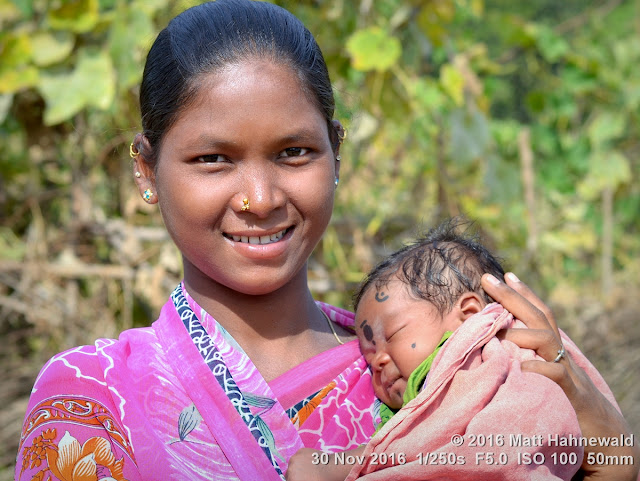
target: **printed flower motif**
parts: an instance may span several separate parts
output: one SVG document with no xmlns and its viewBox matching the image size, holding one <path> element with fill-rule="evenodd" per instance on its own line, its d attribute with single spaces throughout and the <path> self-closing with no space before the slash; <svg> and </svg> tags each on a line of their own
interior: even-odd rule
<svg viewBox="0 0 640 481">
<path fill-rule="evenodd" d="M 44 430 L 41 434 L 33 439 L 33 444 L 29 447 L 25 447 L 23 451 L 22 470 L 40 467 L 43 461 L 46 457 L 46 448 L 52 446 L 56 435 L 56 428 Z"/>
<path fill-rule="evenodd" d="M 179 435 L 180 441 L 184 441 L 189 434 L 195 429 L 197 428 L 202 420 L 202 418 L 194 404 L 192 404 L 184 409 L 181 413 L 179 417 Z"/>
<path fill-rule="evenodd" d="M 58 444 L 57 450 L 49 446 L 46 453 L 49 469 L 61 481 L 107 481 L 126 481 L 123 474 L 124 457 L 116 461 L 108 441 L 101 437 L 93 437 L 89 439 L 82 445 L 67 431 Z"/>
<path fill-rule="evenodd" d="M 305 404 L 291 420 L 294 425 L 298 428 L 302 425 L 319 405 L 332 389 L 336 386 L 336 382 L 332 381 L 324 388 L 320 391 L 306 404 Z"/>
</svg>

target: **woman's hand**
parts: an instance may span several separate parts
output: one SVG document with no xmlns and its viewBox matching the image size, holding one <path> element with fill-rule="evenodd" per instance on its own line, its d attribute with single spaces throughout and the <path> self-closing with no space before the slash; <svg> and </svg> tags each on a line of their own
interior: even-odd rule
<svg viewBox="0 0 640 481">
<path fill-rule="evenodd" d="M 562 388 L 575 410 L 584 437 L 618 438 L 632 434 L 628 425 L 620 413 L 596 387 L 585 371 L 574 362 L 570 355 L 566 355 L 557 362 L 553 362 L 563 347 L 556 322 L 549 308 L 523 283 L 512 272 L 505 275 L 506 285 L 487 273 L 482 277 L 482 287 L 492 298 L 499 302 L 517 318 L 527 325 L 529 329 L 505 329 L 499 337 L 510 340 L 521 347 L 535 350 L 538 355 L 547 361 L 527 361 L 522 363 L 522 370 L 541 374 L 555 382 Z M 639 472 L 640 450 L 634 441 L 634 446 L 607 447 L 601 446 L 586 446 L 584 459 L 581 468 L 586 480 L 636 480 Z M 613 462 L 605 462 L 608 458 Z"/>
</svg>

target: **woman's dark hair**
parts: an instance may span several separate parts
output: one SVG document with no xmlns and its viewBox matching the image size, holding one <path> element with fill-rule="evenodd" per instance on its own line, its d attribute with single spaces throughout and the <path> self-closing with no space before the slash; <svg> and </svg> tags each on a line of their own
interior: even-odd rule
<svg viewBox="0 0 640 481">
<path fill-rule="evenodd" d="M 465 231 L 460 232 L 462 226 L 468 227 L 469 222 L 461 218 L 453 218 L 443 222 L 410 244 L 393 253 L 377 265 L 367 276 L 354 296 L 354 305 L 356 310 L 363 296 L 372 285 L 378 288 L 385 286 L 394 277 L 410 286 L 410 293 L 418 299 L 423 299 L 435 305 L 441 315 L 450 311 L 461 294 L 465 292 L 476 292 L 487 302 L 494 302 L 479 284 L 484 273 L 489 273 L 503 281 L 505 272 L 498 259 L 484 246 L 478 241 L 478 237 Z"/>
<path fill-rule="evenodd" d="M 201 75 L 215 72 L 228 64 L 236 64 L 247 59 L 266 59 L 288 65 L 297 74 L 303 90 L 326 118 L 330 137 L 333 145 L 337 144 L 337 135 L 332 125 L 335 103 L 327 68 L 322 53 L 313 36 L 297 18 L 285 9 L 269 3 L 246 0 L 219 0 L 190 8 L 171 20 L 167 27 L 160 32 L 147 56 L 140 92 L 140 103 L 143 132 L 153 152 L 144 152 L 145 160 L 153 165 L 156 161 L 163 137 L 175 122 L 180 112 L 194 100 L 198 89 L 198 81 Z"/>
</svg>

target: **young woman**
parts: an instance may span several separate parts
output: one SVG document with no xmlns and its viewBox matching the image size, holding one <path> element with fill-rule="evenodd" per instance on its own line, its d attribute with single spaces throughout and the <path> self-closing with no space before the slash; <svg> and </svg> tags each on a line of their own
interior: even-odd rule
<svg viewBox="0 0 640 481">
<path fill-rule="evenodd" d="M 56 355 L 43 368 L 36 381 L 26 415 L 16 470 L 16 479 L 190 479 L 280 480 L 291 455 L 303 447 L 341 451 L 367 442 L 374 430 L 372 411 L 374 396 L 367 367 L 348 328 L 354 321 L 350 312 L 314 301 L 307 287 L 307 259 L 329 224 L 339 172 L 342 125 L 333 119 L 334 101 L 325 62 L 313 37 L 293 15 L 271 4 L 241 0 L 222 0 L 192 8 L 179 15 L 159 34 L 148 55 L 140 93 L 143 132 L 135 137 L 131 149 L 135 180 L 143 200 L 158 205 L 169 233 L 183 255 L 184 277 L 151 327 L 124 331 L 117 340 L 103 340 Z M 603 435 L 628 431 L 620 414 L 567 357 L 560 362 L 527 365 L 561 384 L 579 415 L 583 431 Z M 505 336 L 552 362 L 561 346 L 552 316 L 521 282 L 491 284 L 485 279 L 484 288 L 533 329 L 507 332 Z"/>
</svg>

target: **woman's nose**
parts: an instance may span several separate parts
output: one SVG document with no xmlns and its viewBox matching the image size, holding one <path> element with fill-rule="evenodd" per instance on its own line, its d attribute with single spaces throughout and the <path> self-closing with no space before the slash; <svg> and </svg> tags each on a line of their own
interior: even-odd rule
<svg viewBox="0 0 640 481">
<path fill-rule="evenodd" d="M 286 203 L 286 192 L 281 186 L 282 178 L 271 168 L 267 167 L 263 168 L 255 168 L 245 176 L 244 185 L 242 189 L 243 195 L 247 200 L 249 208 L 244 210 L 259 217 L 266 217 L 273 211 L 285 205 Z"/>
</svg>

